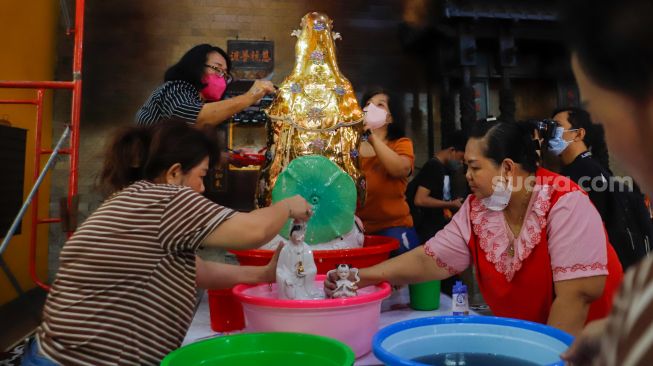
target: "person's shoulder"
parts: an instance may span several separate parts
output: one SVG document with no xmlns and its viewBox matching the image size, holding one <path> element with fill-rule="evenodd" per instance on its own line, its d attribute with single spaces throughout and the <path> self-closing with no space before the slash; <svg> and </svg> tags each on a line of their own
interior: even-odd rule
<svg viewBox="0 0 653 366">
<path fill-rule="evenodd" d="M 387 144 L 390 148 L 396 151 L 399 150 L 403 152 L 407 152 L 410 151 L 412 155 L 413 148 L 413 144 L 411 139 L 407 137 L 402 137 L 395 140 L 390 140 Z"/>
<path fill-rule="evenodd" d="M 165 206 L 175 210 L 179 209 L 183 211 L 202 209 L 211 206 L 218 206 L 207 198 L 190 187 L 170 184 L 156 184 L 155 186 L 150 188 L 152 194 L 160 195 L 160 200 Z"/>
<path fill-rule="evenodd" d="M 591 173 L 595 175 L 604 175 L 609 174 L 594 157 L 588 156 L 579 155 L 569 166 L 572 170 L 577 170 L 588 175 Z"/>
<path fill-rule="evenodd" d="M 424 172 L 439 172 L 443 170 L 444 166 L 439 160 L 435 158 L 431 158 L 423 165 L 419 173 Z"/>
<path fill-rule="evenodd" d="M 438 159 L 436 158 L 430 158 L 425 164 L 425 166 L 429 166 L 441 168 L 446 166 Z"/>
<path fill-rule="evenodd" d="M 131 185 L 124 189 L 124 192 L 128 194 L 133 194 L 137 193 L 142 194 L 156 195 L 167 196 L 172 196 L 181 192 L 192 190 L 188 187 L 178 185 L 170 184 L 166 184 L 156 183 L 145 180 L 140 180 L 131 184 Z"/>
<path fill-rule="evenodd" d="M 412 140 L 408 137 L 401 137 L 393 141 L 396 144 L 408 144 L 412 145 Z"/>
<path fill-rule="evenodd" d="M 144 206 L 152 208 L 166 206 L 176 199 L 181 193 L 188 194 L 196 193 L 189 188 L 177 185 L 156 183 L 146 180 L 140 180 L 131 184 L 120 191 L 115 193 L 104 202 L 111 205 L 122 204 Z"/>
<path fill-rule="evenodd" d="M 197 89 L 190 83 L 186 81 L 182 80 L 170 80 L 172 81 L 167 81 L 158 88 L 163 92 L 186 91 L 197 92 Z"/>
</svg>

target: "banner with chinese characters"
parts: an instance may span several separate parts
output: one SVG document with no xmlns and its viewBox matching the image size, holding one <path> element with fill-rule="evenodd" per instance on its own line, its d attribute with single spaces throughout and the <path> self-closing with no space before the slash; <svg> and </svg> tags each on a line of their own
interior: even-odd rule
<svg viewBox="0 0 653 366">
<path fill-rule="evenodd" d="M 227 40 L 227 51 L 232 63 L 232 75 L 238 79 L 246 79 L 250 80 L 257 79 L 261 79 L 267 77 L 274 69 L 274 41 L 245 40 Z"/>
</svg>

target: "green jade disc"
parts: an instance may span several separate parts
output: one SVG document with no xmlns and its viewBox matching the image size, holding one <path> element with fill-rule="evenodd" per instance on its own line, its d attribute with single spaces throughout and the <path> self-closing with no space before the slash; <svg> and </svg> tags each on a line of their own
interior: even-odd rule
<svg viewBox="0 0 653 366">
<path fill-rule="evenodd" d="M 356 207 L 356 187 L 352 178 L 333 162 L 321 155 L 310 155 L 293 159 L 279 175 L 272 191 L 272 202 L 275 203 L 286 198 L 299 194 L 312 205 L 313 213 L 307 224 L 305 240 L 308 244 L 325 243 L 345 234 L 352 230 L 354 223 L 354 215 Z M 291 221 L 290 219 L 279 234 L 288 240 Z"/>
</svg>

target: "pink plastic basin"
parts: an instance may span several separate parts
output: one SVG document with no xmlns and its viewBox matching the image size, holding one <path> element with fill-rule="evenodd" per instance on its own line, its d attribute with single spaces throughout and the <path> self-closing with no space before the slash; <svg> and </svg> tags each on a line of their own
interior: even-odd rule
<svg viewBox="0 0 653 366">
<path fill-rule="evenodd" d="M 371 341 L 374 334 L 378 331 L 381 302 L 390 295 L 391 287 L 387 282 L 359 289 L 358 296 L 350 298 L 311 300 L 297 300 L 277 299 L 277 293 L 276 284 L 246 285 L 236 285 L 233 290 L 236 297 L 242 302 L 246 321 L 246 331 L 255 332 L 295 332 L 321 335 L 337 339 L 349 345 L 353 350 L 357 358 L 366 354 L 371 350 Z M 315 282 L 315 288 L 321 290 L 325 275 L 317 275 Z"/>
</svg>

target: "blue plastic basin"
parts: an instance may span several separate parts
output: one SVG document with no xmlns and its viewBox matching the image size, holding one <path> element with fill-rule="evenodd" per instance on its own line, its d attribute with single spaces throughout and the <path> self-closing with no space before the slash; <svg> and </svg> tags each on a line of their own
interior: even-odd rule
<svg viewBox="0 0 653 366">
<path fill-rule="evenodd" d="M 393 324 L 380 330 L 373 338 L 373 351 L 376 357 L 387 365 L 425 365 L 411 360 L 418 357 L 441 353 L 486 353 L 514 357 L 540 365 L 563 366 L 564 362 L 558 356 L 567 349 L 573 340 L 572 336 L 558 329 L 537 323 L 515 319 L 481 316 L 446 316 L 415 319 Z"/>
</svg>

